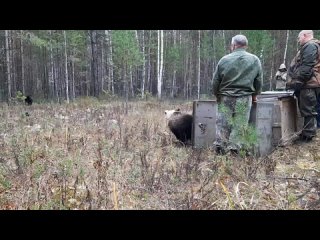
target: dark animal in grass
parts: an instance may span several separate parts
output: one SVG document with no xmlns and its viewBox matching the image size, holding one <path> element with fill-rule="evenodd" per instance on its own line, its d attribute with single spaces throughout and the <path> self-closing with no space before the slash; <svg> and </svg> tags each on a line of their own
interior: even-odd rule
<svg viewBox="0 0 320 240">
<path fill-rule="evenodd" d="M 30 97 L 32 96 L 27 96 L 25 99 L 25 104 L 30 105 L 32 105 L 33 101 L 34 100 Z"/>
<path fill-rule="evenodd" d="M 179 108 L 175 110 L 166 110 L 165 112 L 165 116 L 168 121 L 168 126 L 171 131 L 176 137 L 178 140 L 185 144 L 190 140 L 191 140 L 191 134 L 192 130 L 193 116 L 190 114 L 181 112 Z"/>
</svg>

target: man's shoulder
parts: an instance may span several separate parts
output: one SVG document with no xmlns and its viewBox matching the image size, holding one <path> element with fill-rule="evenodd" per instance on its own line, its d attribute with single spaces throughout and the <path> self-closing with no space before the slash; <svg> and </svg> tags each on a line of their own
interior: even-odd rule
<svg viewBox="0 0 320 240">
<path fill-rule="evenodd" d="M 247 55 L 251 57 L 259 60 L 259 57 L 256 55 L 252 53 L 246 52 Z"/>
<path fill-rule="evenodd" d="M 305 46 L 304 44 L 302 48 L 303 50 L 308 49 L 313 49 L 317 48 L 317 50 L 320 45 L 320 41 L 316 39 L 311 39 L 311 40 L 305 43 Z"/>
<path fill-rule="evenodd" d="M 231 53 L 229 54 L 228 54 L 222 57 L 219 62 L 221 63 L 225 63 L 223 62 L 228 61 L 228 59 L 232 58 L 232 53 Z"/>
<path fill-rule="evenodd" d="M 311 40 L 306 43 L 308 44 L 320 44 L 320 40 L 319 40 L 315 38 L 311 39 Z"/>
</svg>

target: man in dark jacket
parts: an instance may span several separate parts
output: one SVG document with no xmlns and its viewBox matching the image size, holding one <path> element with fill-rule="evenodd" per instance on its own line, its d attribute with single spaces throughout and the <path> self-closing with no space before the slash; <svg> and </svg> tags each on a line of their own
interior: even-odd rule
<svg viewBox="0 0 320 240">
<path fill-rule="evenodd" d="M 300 46 L 296 56 L 291 63 L 288 72 L 289 80 L 286 85 L 286 89 L 293 89 L 295 92 L 298 100 L 300 113 L 304 120 L 303 130 L 299 136 L 299 141 L 307 142 L 316 136 L 317 116 L 317 100 L 320 96 L 320 69 L 319 52 L 320 42 L 316 39 L 314 39 L 312 30 L 302 30 L 298 36 L 298 42 Z"/>
<path fill-rule="evenodd" d="M 218 102 L 218 112 L 216 124 L 216 141 L 213 143 L 217 153 L 225 153 L 229 151 L 237 152 L 242 149 L 242 143 L 240 142 L 238 134 L 240 129 L 244 128 L 248 125 L 252 103 L 256 101 L 256 96 L 261 93 L 262 83 L 262 68 L 260 60 L 257 56 L 247 52 L 248 41 L 245 35 L 237 35 L 232 38 L 231 45 L 231 53 L 225 56 L 220 59 L 214 73 L 213 82 L 213 93 L 216 97 Z"/>
</svg>

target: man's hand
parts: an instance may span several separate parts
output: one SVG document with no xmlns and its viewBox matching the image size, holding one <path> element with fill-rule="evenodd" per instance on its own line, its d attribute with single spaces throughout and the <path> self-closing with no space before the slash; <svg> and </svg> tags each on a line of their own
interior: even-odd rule
<svg viewBox="0 0 320 240">
<path fill-rule="evenodd" d="M 299 81 L 293 81 L 295 82 L 290 81 L 292 82 L 287 82 L 286 85 L 286 90 L 291 90 L 289 89 L 296 91 L 300 91 L 303 85 L 303 83 Z"/>
<path fill-rule="evenodd" d="M 285 90 L 289 90 L 293 89 L 293 88 L 292 84 L 293 86 L 292 82 L 287 82 L 285 88 Z"/>
<path fill-rule="evenodd" d="M 252 97 L 252 101 L 253 103 L 257 102 L 257 95 L 253 94 Z"/>
</svg>

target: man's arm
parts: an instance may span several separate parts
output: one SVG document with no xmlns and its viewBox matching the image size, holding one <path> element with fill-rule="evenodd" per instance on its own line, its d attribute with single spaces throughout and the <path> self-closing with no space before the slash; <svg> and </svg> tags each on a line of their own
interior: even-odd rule
<svg viewBox="0 0 320 240">
<path fill-rule="evenodd" d="M 257 63 L 258 73 L 255 79 L 254 78 L 254 83 L 253 83 L 255 90 L 255 95 L 257 95 L 261 93 L 262 89 L 262 81 L 263 75 L 262 66 L 259 58 L 257 56 Z"/>
<path fill-rule="evenodd" d="M 213 95 L 215 95 L 217 98 L 218 90 L 219 86 L 221 81 L 219 73 L 219 62 L 218 64 L 213 75 L 212 85 L 212 89 Z"/>
</svg>

